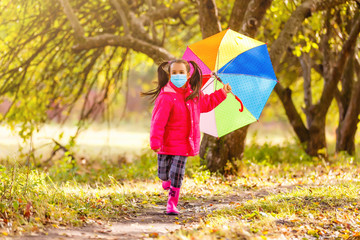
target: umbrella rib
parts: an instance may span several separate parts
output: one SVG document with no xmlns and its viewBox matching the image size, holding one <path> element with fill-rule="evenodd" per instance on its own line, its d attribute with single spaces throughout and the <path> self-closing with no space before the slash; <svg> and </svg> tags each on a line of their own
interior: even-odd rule
<svg viewBox="0 0 360 240">
<path fill-rule="evenodd" d="M 220 74 L 229 75 L 240 75 L 259 78 L 266 80 L 280 82 L 276 79 L 272 79 L 272 78 L 265 77 L 254 75 L 247 74 L 241 73 L 225 73 L 221 72 Z"/>
<path fill-rule="evenodd" d="M 217 65 L 215 71 L 217 73 L 219 69 L 219 59 L 220 51 L 220 47 L 219 45 L 217 56 Z M 217 82 L 215 82 L 215 90 L 217 87 Z M 217 79 L 216 74 L 214 80 Z"/>
<path fill-rule="evenodd" d="M 224 70 L 220 73 L 222 73 L 229 67 L 227 66 L 231 66 L 229 65 L 234 61 L 236 57 L 232 59 L 227 65 L 225 69 L 222 69 Z"/>
<path fill-rule="evenodd" d="M 202 90 L 203 91 L 208 87 L 209 87 L 211 83 L 216 79 L 214 77 L 213 79 L 210 83 L 209 81 L 209 85 L 208 83 Z"/>
<path fill-rule="evenodd" d="M 214 72 L 218 73 L 219 67 L 219 62 L 220 48 L 219 50 L 220 46 L 219 45 L 217 56 L 217 62 L 216 71 Z"/>
</svg>

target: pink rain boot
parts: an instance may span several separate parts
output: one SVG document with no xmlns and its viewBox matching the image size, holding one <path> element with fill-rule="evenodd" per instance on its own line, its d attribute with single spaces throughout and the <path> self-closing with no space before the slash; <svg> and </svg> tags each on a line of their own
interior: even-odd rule
<svg viewBox="0 0 360 240">
<path fill-rule="evenodd" d="M 166 210 L 166 214 L 169 215 L 178 215 L 179 213 L 179 211 L 177 209 L 178 200 L 179 198 L 180 188 L 175 188 L 171 186 L 170 188 L 168 201 Z"/>
<path fill-rule="evenodd" d="M 171 181 L 172 180 L 167 180 L 169 181 L 164 181 L 162 182 L 162 186 L 164 190 L 169 190 L 170 189 Z"/>
</svg>

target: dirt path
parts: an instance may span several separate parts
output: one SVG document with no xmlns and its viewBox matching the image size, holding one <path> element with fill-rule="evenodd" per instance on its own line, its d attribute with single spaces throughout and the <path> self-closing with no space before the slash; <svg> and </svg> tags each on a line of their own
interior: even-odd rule
<svg viewBox="0 0 360 240">
<path fill-rule="evenodd" d="M 58 240 L 63 239 L 104 239 L 108 240 L 137 239 L 145 239 L 163 235 L 181 228 L 196 228 L 201 218 L 215 210 L 226 207 L 233 202 L 244 202 L 250 199 L 259 198 L 272 194 L 276 194 L 282 192 L 287 192 L 296 186 L 288 186 L 290 187 L 268 188 L 264 188 L 256 191 L 250 190 L 241 192 L 221 198 L 217 197 L 189 202 L 180 201 L 179 205 L 181 209 L 181 214 L 177 216 L 169 216 L 164 213 L 166 202 L 156 206 L 151 205 L 136 213 L 127 216 L 112 222 L 96 222 L 90 223 L 86 226 L 77 228 L 67 228 L 63 227 L 47 229 L 47 232 L 39 232 L 28 235 L 15 238 L 20 239 Z"/>
</svg>

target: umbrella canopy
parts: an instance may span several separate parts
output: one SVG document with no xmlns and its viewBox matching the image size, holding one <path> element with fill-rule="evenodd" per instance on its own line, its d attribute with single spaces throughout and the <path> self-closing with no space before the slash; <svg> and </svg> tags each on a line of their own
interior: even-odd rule
<svg viewBox="0 0 360 240">
<path fill-rule="evenodd" d="M 266 44 L 238 33 L 232 30 L 228 29 L 188 46 L 182 59 L 195 61 L 201 69 L 204 76 L 202 90 L 206 94 L 211 93 L 218 89 L 222 88 L 224 84 L 229 83 L 232 88 L 233 95 L 228 95 L 227 99 L 216 108 L 210 112 L 201 114 L 200 125 L 200 130 L 205 133 L 218 137 L 223 136 L 233 131 L 258 120 L 263 109 L 277 81 L 270 59 Z M 219 78 L 211 77 L 211 72 L 216 72 Z"/>
</svg>

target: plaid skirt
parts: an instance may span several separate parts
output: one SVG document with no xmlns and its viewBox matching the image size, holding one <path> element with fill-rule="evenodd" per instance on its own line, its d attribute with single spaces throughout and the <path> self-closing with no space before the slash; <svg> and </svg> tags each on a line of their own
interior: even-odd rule
<svg viewBox="0 0 360 240">
<path fill-rule="evenodd" d="M 185 167 L 187 159 L 187 157 L 185 156 L 172 155 L 158 154 L 158 176 L 161 180 L 166 181 L 171 180 L 171 186 L 176 188 L 180 188 L 181 187 L 185 172 Z"/>
</svg>

